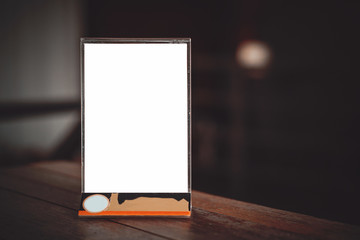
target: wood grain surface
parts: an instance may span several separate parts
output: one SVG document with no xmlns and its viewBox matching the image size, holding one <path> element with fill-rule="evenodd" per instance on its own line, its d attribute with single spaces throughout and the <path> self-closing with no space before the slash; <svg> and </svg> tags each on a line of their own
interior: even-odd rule
<svg viewBox="0 0 360 240">
<path fill-rule="evenodd" d="M 192 192 L 193 211 L 190 219 L 168 218 L 138 218 L 130 217 L 98 219 L 82 219 L 77 216 L 77 212 L 80 201 L 80 165 L 74 162 L 62 161 L 44 162 L 14 168 L 0 169 L 0 191 L 1 195 L 0 214 L 0 227 L 1 231 L 0 239 L 22 239 L 30 237 L 36 239 L 360 239 L 360 227 L 326 220 L 300 214 L 275 209 L 216 196 L 196 191 Z"/>
</svg>

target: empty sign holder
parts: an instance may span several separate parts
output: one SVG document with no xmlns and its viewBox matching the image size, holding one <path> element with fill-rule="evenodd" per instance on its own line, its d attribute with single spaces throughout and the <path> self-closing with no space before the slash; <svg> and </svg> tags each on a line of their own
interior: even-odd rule
<svg viewBox="0 0 360 240">
<path fill-rule="evenodd" d="M 191 43 L 189 38 L 163 39 L 127 39 L 81 38 L 81 113 L 82 121 L 81 152 L 82 156 L 81 201 L 78 215 L 83 217 L 98 216 L 166 216 L 187 217 L 191 215 L 191 65 L 190 61 Z"/>
</svg>

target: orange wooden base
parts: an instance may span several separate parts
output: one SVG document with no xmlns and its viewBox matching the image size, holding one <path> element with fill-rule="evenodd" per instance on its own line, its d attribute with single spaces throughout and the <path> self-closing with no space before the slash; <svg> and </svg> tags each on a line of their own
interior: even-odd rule
<svg viewBox="0 0 360 240">
<path fill-rule="evenodd" d="M 92 213 L 85 211 L 81 210 L 77 212 L 79 216 L 190 216 L 192 212 L 188 211 L 105 211 L 97 213 Z"/>
</svg>

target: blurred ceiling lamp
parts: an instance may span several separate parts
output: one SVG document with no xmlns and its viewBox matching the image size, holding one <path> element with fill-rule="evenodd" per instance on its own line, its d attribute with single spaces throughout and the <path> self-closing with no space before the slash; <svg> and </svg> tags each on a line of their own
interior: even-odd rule
<svg viewBox="0 0 360 240">
<path fill-rule="evenodd" d="M 238 47 L 236 53 L 236 59 L 239 65 L 243 68 L 249 70 L 265 70 L 269 65 L 271 58 L 271 51 L 269 47 L 264 43 L 260 41 L 254 40 L 250 40 L 242 42 L 241 42 Z"/>
</svg>

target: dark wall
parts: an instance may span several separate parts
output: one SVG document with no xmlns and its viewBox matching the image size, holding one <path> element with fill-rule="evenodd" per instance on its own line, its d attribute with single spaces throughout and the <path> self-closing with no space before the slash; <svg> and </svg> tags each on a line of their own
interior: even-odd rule
<svg viewBox="0 0 360 240">
<path fill-rule="evenodd" d="M 0 151 L 0 166 L 11 164 L 20 164 L 37 159 L 41 156 L 46 156 L 48 151 L 66 136 L 68 131 L 78 120 L 79 116 L 78 111 L 73 111 L 81 104 L 75 105 L 80 101 L 79 60 L 79 39 L 82 34 L 83 19 L 81 12 L 82 2 L 69 0 L 54 0 L 50 1 L 44 0 L 2 0 L 0 7 Z"/>
</svg>

